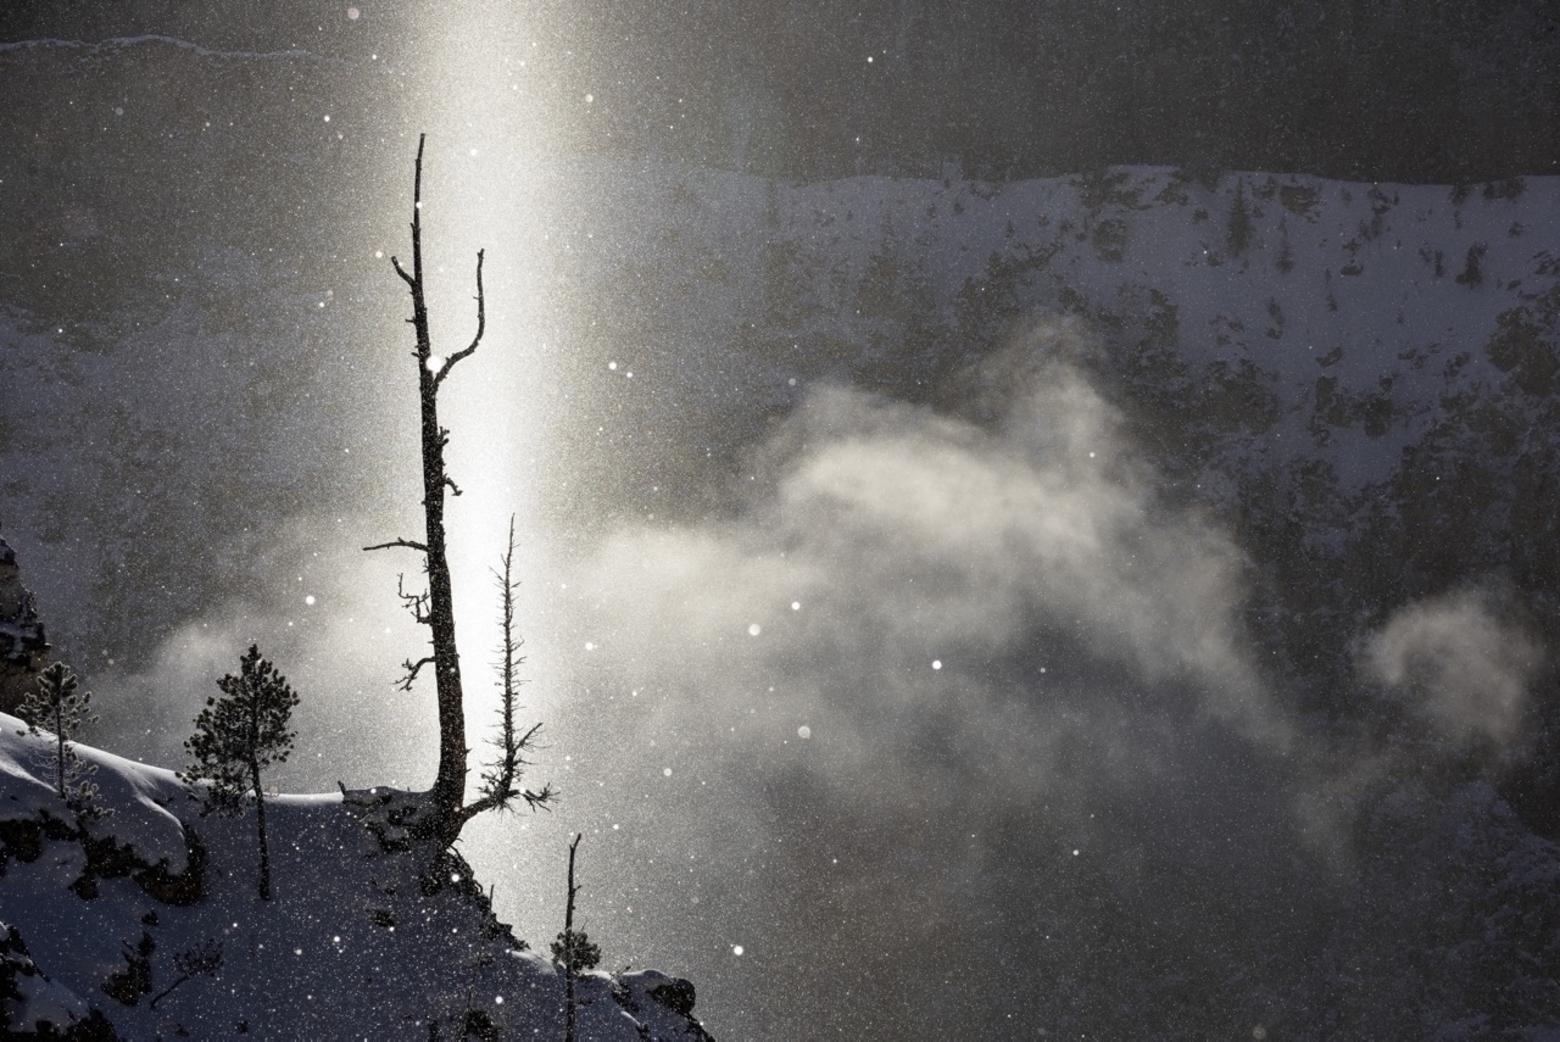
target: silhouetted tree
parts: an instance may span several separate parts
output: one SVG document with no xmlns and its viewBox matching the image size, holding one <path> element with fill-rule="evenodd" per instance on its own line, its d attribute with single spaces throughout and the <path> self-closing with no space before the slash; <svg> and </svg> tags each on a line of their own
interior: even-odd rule
<svg viewBox="0 0 1560 1042">
<path fill-rule="evenodd" d="M 517 738 L 513 730 L 513 699 L 509 698 L 501 757 L 495 769 L 484 780 L 483 795 L 470 805 L 464 801 L 469 749 L 466 744 L 463 695 L 444 518 L 446 491 L 459 495 L 461 491 L 446 471 L 444 455 L 450 432 L 440 425 L 437 408 L 439 391 L 454 368 L 477 350 L 485 330 L 485 305 L 482 278 L 484 251 L 476 251 L 476 332 L 467 346 L 446 356 L 433 351 L 425 292 L 421 236 L 421 188 L 425 135 L 420 135 L 414 177 L 414 201 L 411 224 L 412 265 L 409 273 L 393 255 L 392 267 L 407 286 L 411 297 L 419 401 L 425 534 L 422 540 L 399 538 L 364 549 L 406 548 L 421 553 L 428 584 L 425 593 L 398 593 L 417 623 L 430 627 L 431 655 L 405 661 L 401 688 L 409 690 L 425 666 L 433 666 L 439 725 L 439 755 L 435 781 L 427 802 L 427 814 L 414 825 L 424 834 L 447 844 L 454 842 L 465 822 L 480 811 L 509 805 L 519 797 L 535 808 L 553 797 L 549 787 L 536 794 L 513 789 L 522 761 L 519 755 L 536 732 L 536 728 Z M 511 681 L 515 657 L 511 638 L 506 636 L 504 655 Z"/>
<path fill-rule="evenodd" d="M 583 931 L 575 931 L 573 924 L 576 897 L 580 889 L 575 882 L 575 856 L 581 836 L 578 832 L 570 843 L 568 861 L 566 914 L 564 930 L 559 933 L 550 946 L 554 959 L 562 963 L 565 973 L 565 1023 L 564 1042 L 574 1042 L 576 1013 L 575 998 L 575 975 L 578 970 L 589 970 L 600 963 L 600 950 Z"/>
<path fill-rule="evenodd" d="M 55 662 L 42 671 L 18 708 L 18 715 L 29 722 L 29 732 L 36 734 L 41 730 L 51 733 L 56 741 L 53 759 L 56 792 L 79 817 L 96 818 L 109 813 L 97 802 L 98 788 L 92 778 L 97 766 L 80 759 L 73 747 L 73 738 L 81 726 L 97 719 L 89 710 L 91 694 L 80 686 L 78 678 L 61 662 Z"/>
<path fill-rule="evenodd" d="M 556 798 L 556 792 L 548 782 L 539 790 L 521 789 L 517 787 L 523 768 L 528 764 L 523 755 L 531 747 L 542 726 L 539 722 L 522 734 L 516 728 L 517 695 L 520 682 L 515 674 L 525 658 L 519 653 L 523 642 L 514 635 L 514 593 L 520 584 L 513 579 L 513 562 L 515 549 L 514 520 L 511 516 L 505 554 L 502 559 L 502 570 L 493 572 L 501 593 L 501 639 L 498 663 L 501 691 L 498 758 L 483 772 L 479 799 L 461 811 L 465 818 L 489 809 L 508 810 L 521 800 L 533 809 L 544 808 Z"/>
<path fill-rule="evenodd" d="M 1237 257 L 1243 255 L 1249 247 L 1252 233 L 1252 221 L 1244 190 L 1244 180 L 1237 183 L 1237 189 L 1228 221 L 1226 240 L 1230 254 Z"/>
<path fill-rule="evenodd" d="M 175 954 L 175 967 L 180 975 L 166 988 L 152 999 L 150 1005 L 154 1009 L 158 1003 L 181 985 L 196 976 L 213 974 L 221 967 L 223 960 L 223 947 L 221 941 L 216 939 L 209 939 L 188 950 Z"/>
<path fill-rule="evenodd" d="M 287 730 L 291 712 L 300 700 L 284 678 L 253 644 L 242 658 L 239 675 L 228 674 L 218 682 L 222 696 L 210 698 L 195 721 L 196 733 L 184 743 L 194 762 L 181 776 L 187 782 L 207 781 L 205 812 L 238 813 L 246 795 L 254 795 L 259 863 L 259 897 L 268 901 L 271 896 L 269 856 L 261 772 L 265 767 L 287 760 L 297 733 Z"/>
</svg>

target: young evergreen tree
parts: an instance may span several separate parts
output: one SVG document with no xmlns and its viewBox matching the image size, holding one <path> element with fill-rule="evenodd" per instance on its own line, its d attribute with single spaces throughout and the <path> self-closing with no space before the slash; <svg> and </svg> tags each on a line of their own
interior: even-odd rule
<svg viewBox="0 0 1560 1042">
<path fill-rule="evenodd" d="M 574 929 L 573 923 L 576 897 L 580 888 L 575 882 L 575 856 L 581 836 L 578 832 L 570 843 L 568 855 L 566 914 L 564 928 L 550 944 L 553 957 L 563 965 L 565 973 L 565 1027 L 563 1042 L 575 1042 L 576 1005 L 575 1000 L 575 975 L 578 971 L 592 969 L 599 964 L 601 952 L 598 946 L 591 942 L 585 932 Z"/>
<path fill-rule="evenodd" d="M 265 901 L 271 898 L 270 867 L 261 771 L 272 764 L 286 762 L 297 733 L 287 730 L 291 712 L 300 700 L 284 678 L 253 644 L 241 660 L 240 674 L 227 674 L 218 683 L 222 696 L 212 696 L 195 721 L 196 733 L 184 743 L 194 762 L 180 777 L 187 782 L 207 781 L 204 813 L 238 814 L 247 795 L 254 795 L 259 863 L 259 897 Z"/>
<path fill-rule="evenodd" d="M 1250 245 L 1253 233 L 1252 217 L 1247 202 L 1244 189 L 1244 179 L 1237 183 L 1237 190 L 1229 217 L 1226 232 L 1226 244 L 1231 255 L 1237 257 L 1244 255 Z"/>
<path fill-rule="evenodd" d="M 42 671 L 18 708 L 18 715 L 29 723 L 29 733 L 48 732 L 54 736 L 54 755 L 50 757 L 57 793 L 79 818 L 99 818 L 108 812 L 97 802 L 98 788 L 92 778 L 97 766 L 80 759 L 73 748 L 73 740 L 80 727 L 97 719 L 89 710 L 91 694 L 80 686 L 78 678 L 61 662 L 55 662 Z"/>
</svg>

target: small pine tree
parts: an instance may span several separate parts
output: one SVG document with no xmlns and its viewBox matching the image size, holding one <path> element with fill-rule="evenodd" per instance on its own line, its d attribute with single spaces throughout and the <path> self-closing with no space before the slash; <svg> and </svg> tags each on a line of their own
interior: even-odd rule
<svg viewBox="0 0 1560 1042">
<path fill-rule="evenodd" d="M 1281 219 L 1279 225 L 1280 247 L 1274 266 L 1282 273 L 1288 273 L 1294 266 L 1292 250 L 1288 234 L 1286 221 Z"/>
<path fill-rule="evenodd" d="M 1237 183 L 1237 190 L 1228 222 L 1226 240 L 1229 253 L 1237 257 L 1243 255 L 1249 247 L 1252 234 L 1252 221 L 1244 190 L 1244 181 Z"/>
<path fill-rule="evenodd" d="M 576 971 L 593 969 L 600 964 L 601 954 L 600 947 L 590 940 L 584 930 L 569 930 L 560 932 L 550 944 L 551 951 L 555 960 Z"/>
<path fill-rule="evenodd" d="M 241 660 L 240 674 L 227 674 L 217 683 L 223 695 L 211 697 L 195 721 L 196 733 L 184 743 L 194 762 L 180 777 L 187 782 L 207 781 L 205 812 L 238 813 L 245 797 L 252 793 L 255 801 L 259 871 L 259 897 L 265 901 L 271 898 L 270 869 L 261 772 L 266 766 L 287 761 L 297 733 L 287 730 L 291 712 L 300 700 L 283 677 L 253 644 Z"/>
<path fill-rule="evenodd" d="M 567 891 L 565 925 L 550 946 L 554 958 L 563 965 L 565 973 L 565 1026 L 563 1042 L 575 1042 L 576 1011 L 575 990 L 575 975 L 577 971 L 593 969 L 600 962 L 600 948 L 590 941 L 584 932 L 575 930 L 573 924 L 576 898 L 580 888 L 575 882 L 575 867 L 576 851 L 582 835 L 576 833 L 570 844 L 568 854 Z"/>
<path fill-rule="evenodd" d="M 49 758 L 54 769 L 57 793 L 79 818 L 92 819 L 105 816 L 108 811 L 98 803 L 98 788 L 92 778 L 97 766 L 81 759 L 74 750 L 74 739 L 81 726 L 97 719 L 89 710 L 91 693 L 80 686 L 78 679 L 63 662 L 54 662 L 43 671 L 18 708 L 18 715 L 29 723 L 29 733 L 50 732 L 55 738 L 54 755 Z"/>
</svg>

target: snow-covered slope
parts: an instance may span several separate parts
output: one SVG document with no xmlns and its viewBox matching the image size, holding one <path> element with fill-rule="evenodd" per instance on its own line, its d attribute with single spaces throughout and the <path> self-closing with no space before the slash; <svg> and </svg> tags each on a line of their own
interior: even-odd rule
<svg viewBox="0 0 1560 1042">
<path fill-rule="evenodd" d="M 109 1024 L 120 1038 L 416 1039 L 561 1037 L 564 982 L 559 967 L 521 944 L 493 915 L 481 886 L 458 856 L 444 856 L 427 872 L 413 856 L 386 853 L 369 825 L 393 794 L 387 791 L 308 796 L 277 796 L 268 801 L 275 900 L 256 899 L 253 818 L 203 817 L 190 789 L 170 772 L 81 746 L 80 755 L 95 764 L 107 818 L 81 827 L 47 783 L 51 749 L 48 737 L 29 736 L 17 718 L 0 715 L 0 951 L 0 1032 L 10 1039 L 72 1028 L 83 1038 Z M 693 985 L 653 971 L 583 974 L 576 985 L 580 1039 L 707 1039 L 692 1015 Z M 215 945 L 222 951 L 219 967 L 180 982 L 179 956 Z"/>
</svg>

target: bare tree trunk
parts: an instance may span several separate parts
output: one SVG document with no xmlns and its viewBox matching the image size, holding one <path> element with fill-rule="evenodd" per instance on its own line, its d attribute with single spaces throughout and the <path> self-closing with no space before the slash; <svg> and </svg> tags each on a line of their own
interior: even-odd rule
<svg viewBox="0 0 1560 1042">
<path fill-rule="evenodd" d="M 564 963 L 566 982 L 564 1042 L 575 1042 L 575 974 L 574 970 L 575 940 L 572 926 L 576 895 L 579 889 L 575 883 L 575 855 L 581 836 L 577 832 L 569 847 L 568 870 L 568 885 L 564 939 Z"/>
<path fill-rule="evenodd" d="M 55 729 L 57 745 L 57 788 L 59 796 L 64 800 L 67 796 L 65 781 L 65 729 L 63 719 L 63 692 L 57 692 L 58 696 L 54 707 L 55 711 Z"/>
<path fill-rule="evenodd" d="M 257 817 L 257 836 L 259 851 L 259 895 L 262 900 L 271 900 L 270 870 L 264 800 L 260 777 L 260 769 L 257 761 L 252 761 L 251 766 L 252 785 L 255 793 Z"/>
<path fill-rule="evenodd" d="M 256 801 L 257 823 L 257 840 L 259 851 L 259 877 L 258 890 L 260 899 L 269 901 L 271 897 L 268 844 L 260 766 L 257 752 L 260 740 L 260 700 L 256 691 L 249 691 L 250 707 L 249 763 L 252 786 Z"/>
<path fill-rule="evenodd" d="M 444 519 L 445 494 L 449 481 L 445 470 L 443 450 L 449 433 L 438 424 L 437 395 L 441 365 L 429 365 L 432 351 L 424 289 L 420 231 L 421 197 L 420 193 L 424 140 L 420 135 L 414 184 L 412 300 L 420 403 L 427 569 L 430 597 L 429 620 L 432 636 L 440 738 L 440 752 L 433 796 L 439 815 L 453 818 L 463 802 L 467 761 L 462 689 L 452 602 L 452 584 L 447 558 Z"/>
<path fill-rule="evenodd" d="M 392 263 L 412 296 L 415 351 L 419 387 L 425 540 L 421 543 L 400 539 L 369 550 L 398 545 L 423 552 L 428 580 L 427 597 L 404 597 L 417 619 L 430 627 L 433 656 L 416 663 L 408 662 L 407 688 L 423 664 L 434 666 L 439 726 L 439 761 L 432 793 L 432 830 L 446 842 L 454 841 L 464 820 L 462 816 L 467 764 L 462 682 L 457 647 L 444 515 L 446 489 L 460 493 L 446 472 L 443 451 L 450 433 L 438 423 L 437 391 L 452 368 L 476 350 L 485 328 L 485 309 L 482 285 L 482 250 L 477 253 L 477 332 L 470 346 L 447 357 L 433 354 L 426 301 L 421 248 L 421 183 L 425 137 L 420 135 L 415 170 L 412 223 L 412 269 L 409 274 L 393 256 Z"/>
</svg>

